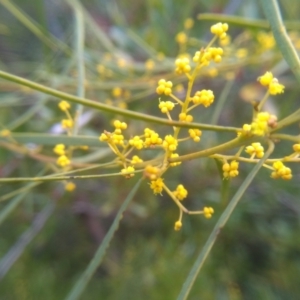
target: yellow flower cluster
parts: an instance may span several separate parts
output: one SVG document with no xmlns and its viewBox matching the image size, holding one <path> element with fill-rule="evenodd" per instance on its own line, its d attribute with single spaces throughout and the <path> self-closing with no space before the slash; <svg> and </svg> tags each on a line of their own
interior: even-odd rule
<svg viewBox="0 0 300 300">
<path fill-rule="evenodd" d="M 59 156 L 56 162 L 58 166 L 64 167 L 70 165 L 71 161 L 70 160 L 66 154 L 65 144 L 58 144 L 53 148 L 53 152 Z"/>
<path fill-rule="evenodd" d="M 143 161 L 141 158 L 136 155 L 135 154 L 132 158 L 131 163 L 133 165 L 138 163 L 142 163 Z"/>
<path fill-rule="evenodd" d="M 271 95 L 275 95 L 280 94 L 284 92 L 284 85 L 283 85 L 279 83 L 277 78 L 274 78 L 272 73 L 270 72 L 266 72 L 263 76 L 259 77 L 258 80 L 263 86 L 267 86 L 268 88 L 268 90 Z"/>
<path fill-rule="evenodd" d="M 206 50 L 197 51 L 194 56 L 193 59 L 194 62 L 197 63 L 201 64 L 205 66 L 209 65 L 210 62 L 213 61 L 217 63 L 221 62 L 222 61 L 223 49 L 219 47 L 217 48 L 211 47 Z"/>
<path fill-rule="evenodd" d="M 173 194 L 177 199 L 181 201 L 187 197 L 188 193 L 188 192 L 181 183 L 180 186 L 179 184 L 174 192 L 173 190 Z"/>
<path fill-rule="evenodd" d="M 64 167 L 70 165 L 71 161 L 69 159 L 66 155 L 63 155 L 59 156 L 57 160 L 57 164 L 62 167 Z"/>
<path fill-rule="evenodd" d="M 203 89 L 205 90 L 197 91 L 195 94 L 191 99 L 192 100 L 194 104 L 201 104 L 205 106 L 206 107 L 210 106 L 213 102 L 214 100 L 214 96 L 213 91 Z"/>
<path fill-rule="evenodd" d="M 182 227 L 182 222 L 179 220 L 175 222 L 174 229 L 175 231 L 179 231 Z"/>
<path fill-rule="evenodd" d="M 192 122 L 193 120 L 193 116 L 191 115 L 189 115 L 185 113 L 180 113 L 179 116 L 179 120 L 183 122 Z"/>
<path fill-rule="evenodd" d="M 148 178 L 152 181 L 156 180 L 159 177 L 160 173 L 160 169 L 157 167 L 151 165 L 147 165 L 144 170 L 144 176 Z"/>
<path fill-rule="evenodd" d="M 214 209 L 211 207 L 204 207 L 203 210 L 204 217 L 208 219 L 211 218 L 213 213 L 214 213 Z"/>
<path fill-rule="evenodd" d="M 162 80 L 159 80 L 157 89 L 156 90 L 157 94 L 161 95 L 162 94 L 166 95 L 170 95 L 172 94 L 172 90 L 173 84 L 171 81 L 167 81 L 164 79 L 160 79 Z"/>
<path fill-rule="evenodd" d="M 173 102 L 169 101 L 162 101 L 159 103 L 159 107 L 162 113 L 166 113 L 170 111 L 174 108 L 175 104 Z"/>
<path fill-rule="evenodd" d="M 273 167 L 274 171 L 272 172 L 271 177 L 272 178 L 276 179 L 281 178 L 285 180 L 290 180 L 292 177 L 291 169 L 287 167 L 280 161 L 277 161 L 273 163 Z"/>
<path fill-rule="evenodd" d="M 62 111 L 66 111 L 70 109 L 70 104 L 66 101 L 61 101 L 61 103 L 60 101 L 58 105 L 59 107 Z"/>
<path fill-rule="evenodd" d="M 223 174 L 224 178 L 236 177 L 239 173 L 238 168 L 239 164 L 236 160 L 232 160 L 230 164 L 228 163 L 224 163 L 222 169 L 223 170 Z"/>
<path fill-rule="evenodd" d="M 293 146 L 293 150 L 298 154 L 300 154 L 300 144 L 298 143 L 299 144 L 294 144 Z"/>
<path fill-rule="evenodd" d="M 67 182 L 65 185 L 65 189 L 67 192 L 71 192 L 75 190 L 76 189 L 76 185 L 72 182 Z"/>
<path fill-rule="evenodd" d="M 194 141 L 195 142 L 200 142 L 200 138 L 202 134 L 202 131 L 198 129 L 189 129 L 189 131 L 188 131 L 190 136 Z"/>
<path fill-rule="evenodd" d="M 165 138 L 163 142 L 163 147 L 168 151 L 172 152 L 176 151 L 178 144 L 178 142 L 176 138 L 175 139 L 172 135 L 168 135 L 166 136 L 165 137 Z"/>
<path fill-rule="evenodd" d="M 244 124 L 243 126 L 243 130 L 242 134 L 247 135 L 251 135 L 251 134 L 259 136 L 263 136 L 268 133 L 269 129 L 269 127 L 275 127 L 277 123 L 277 117 L 267 112 L 259 112 L 256 117 L 251 124 Z"/>
<path fill-rule="evenodd" d="M 144 143 L 142 139 L 138 136 L 134 136 L 133 138 L 129 139 L 128 143 L 132 146 L 139 150 L 143 148 L 144 147 Z"/>
<path fill-rule="evenodd" d="M 127 178 L 130 178 L 134 176 L 135 168 L 133 166 L 129 166 L 127 167 L 122 169 L 121 171 L 122 175 L 123 175 Z"/>
<path fill-rule="evenodd" d="M 176 67 L 175 72 L 178 74 L 189 73 L 191 70 L 190 62 L 188 58 L 184 57 L 185 58 L 180 58 L 176 59 L 175 63 Z"/>
<path fill-rule="evenodd" d="M 250 154 L 251 158 L 254 158 L 256 156 L 258 158 L 262 158 L 264 155 L 264 150 L 263 146 L 260 143 L 256 142 L 258 143 L 253 143 L 249 146 L 247 146 L 245 152 L 249 154 Z"/>
<path fill-rule="evenodd" d="M 229 27 L 227 23 L 222 23 L 220 22 L 212 26 L 211 27 L 211 33 L 217 36 L 221 39 L 224 39 L 226 36 L 226 32 L 227 32 Z"/>
<path fill-rule="evenodd" d="M 163 189 L 163 179 L 161 178 L 157 178 L 157 179 L 150 182 L 150 188 L 154 191 L 152 192 L 156 195 L 157 194 L 161 194 Z"/>
<path fill-rule="evenodd" d="M 144 129 L 144 134 L 145 138 L 144 145 L 146 147 L 152 147 L 156 145 L 161 145 L 163 142 L 162 138 L 160 138 L 158 133 L 155 132 L 155 131 L 148 128 Z"/>
<path fill-rule="evenodd" d="M 161 161 L 159 156 L 152 161 L 153 165 L 147 165 L 144 169 L 143 175 L 150 180 L 150 187 L 154 194 L 161 194 L 164 189 L 167 192 L 180 209 L 180 218 L 175 224 L 175 230 L 179 230 L 182 226 L 182 213 L 203 214 L 205 218 L 210 218 L 214 212 L 211 207 L 204 207 L 203 211 L 190 212 L 179 202 L 187 197 L 188 192 L 182 184 L 178 185 L 175 191 L 172 192 L 165 184 L 162 175 L 167 171 L 169 167 L 174 167 L 180 164 L 180 160 L 173 162 L 169 159 L 179 158 L 179 154 L 175 153 L 180 142 L 191 139 L 195 142 L 199 142 L 202 135 L 202 131 L 196 128 L 189 128 L 187 137 L 179 138 L 182 128 L 178 126 L 173 126 L 173 134 L 168 134 L 162 139 L 156 131 L 145 127 L 143 135 L 135 135 L 126 140 L 122 133 L 127 127 L 126 123 L 117 120 L 113 122 L 115 129 L 112 133 L 105 130 L 99 137 L 100 141 L 107 142 L 110 147 L 119 158 L 120 162 L 124 165 L 120 173 L 128 178 L 132 177 L 135 172 L 135 168 L 139 168 L 144 166 L 142 159 L 135 155 L 130 159 L 128 156 L 132 151 L 155 147 L 165 150 Z M 204 89 L 191 96 L 191 92 L 199 70 L 203 67 L 208 65 L 212 62 L 221 62 L 224 50 L 219 47 L 211 47 L 218 37 L 225 40 L 228 27 L 227 23 L 219 23 L 211 27 L 211 31 L 215 36 L 207 47 L 196 52 L 193 58 L 194 64 L 190 65 L 190 60 L 187 55 L 177 58 L 175 62 L 175 72 L 178 74 L 186 74 L 189 82 L 184 99 L 177 98 L 185 91 L 182 87 L 179 93 L 174 87 L 175 92 L 173 95 L 173 83 L 164 79 L 160 79 L 156 88 L 156 93 L 159 95 L 169 96 L 169 101 L 163 101 L 159 100 L 158 106 L 162 113 L 167 115 L 168 120 L 173 121 L 172 116 L 170 112 L 177 106 L 180 110 L 177 116 L 179 121 L 189 123 L 193 122 L 193 116 L 189 112 L 199 105 L 209 107 L 214 101 L 214 96 L 213 91 Z M 225 163 L 223 167 L 224 177 L 234 177 L 238 175 L 238 162 L 231 160 L 231 164 Z M 176 40 L 180 44 L 181 50 L 185 49 L 184 45 L 187 41 L 187 36 L 183 31 L 177 35 Z M 186 31 L 192 26 L 192 19 L 186 23 Z M 148 71 L 153 68 L 153 61 L 149 61 L 149 66 L 145 67 Z M 118 94 L 116 89 L 114 96 Z"/>
</svg>

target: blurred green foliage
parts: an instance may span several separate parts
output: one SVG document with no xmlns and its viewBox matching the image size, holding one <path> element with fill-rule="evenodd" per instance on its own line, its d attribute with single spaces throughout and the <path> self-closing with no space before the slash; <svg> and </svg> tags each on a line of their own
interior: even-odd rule
<svg viewBox="0 0 300 300">
<path fill-rule="evenodd" d="M 124 217 L 104 260 L 81 299 L 149 299 L 162 300 L 175 299 L 199 251 L 206 240 L 225 204 L 220 202 L 220 192 L 222 181 L 213 162 L 205 159 L 186 163 L 166 177 L 173 187 L 179 180 L 189 188 L 189 207 L 194 208 L 208 204 L 215 207 L 216 213 L 212 219 L 205 220 L 196 216 L 185 217 L 182 232 L 174 232 L 172 227 L 177 214 L 177 209 L 167 196 L 153 196 L 145 182 Z M 72 194 L 65 194 L 61 183 L 43 183 L 28 192 L 25 199 L 0 227 L 0 257 L 4 257 L 32 224 L 35 215 L 50 201 L 56 202 L 55 210 L 40 232 L 28 246 L 0 283 L 0 298 L 6 300 L 63 299 L 91 259 L 113 220 L 116 212 L 123 200 L 130 191 L 133 183 L 122 178 L 110 178 L 98 180 L 77 181 L 77 190 Z M 299 277 L 300 273 L 299 196 L 299 165 L 293 167 L 294 180 L 287 182 L 270 180 L 268 171 L 262 170 L 244 197 L 225 228 L 221 231 L 214 248 L 192 290 L 190 299 L 296 299 L 300 296 Z M 207 1 L 161 0 L 134 1 L 124 0 L 91 0 L 82 2 L 100 28 L 113 40 L 114 49 L 134 60 L 135 67 L 150 57 L 149 53 L 163 52 L 170 61 L 163 66 L 169 72 L 178 51 L 175 36 L 183 27 L 184 20 L 188 17 L 196 18 L 199 13 L 221 13 L 256 19 L 263 18 L 259 4 L 255 1 Z M 0 7 L 0 68 L 43 82 L 54 87 L 61 81 L 65 81 L 65 90 L 75 94 L 76 81 L 68 75 L 74 68 L 72 58 L 48 47 L 6 10 Z M 267 69 L 273 66 L 286 86 L 285 94 L 269 104 L 281 118 L 296 108 L 299 87 L 282 61 L 280 54 L 274 49 L 265 62 L 261 60 L 239 66 L 227 67 L 217 78 L 201 77 L 198 84 L 214 90 L 220 96 L 226 82 L 226 72 L 234 69 L 238 74 L 220 116 L 220 123 L 239 127 L 250 114 L 251 107 L 243 93 L 259 89 L 255 84 L 255 79 Z M 53 99 L 35 92 L 29 93 L 4 81 L 0 81 L 0 115 L 1 125 L 8 124 L 40 102 L 40 107 L 27 121 L 16 127 L 18 132 L 47 132 L 61 117 Z M 109 97 L 114 83 L 128 85 L 135 100 L 127 103 L 130 109 L 157 115 L 157 97 L 149 85 L 144 97 L 138 81 L 134 87 L 134 77 L 116 69 L 114 78 L 97 82 L 96 67 L 107 52 L 99 42 L 93 39 L 92 28 L 86 28 L 86 60 L 87 78 L 93 78 L 91 84 L 103 84 L 98 90 L 93 90 L 88 96 L 92 99 Z M 72 49 L 74 34 L 74 20 L 71 9 L 67 4 L 56 1 L 13 1 L 44 29 Z M 22 177 L 35 176 L 42 167 L 40 163 L 0 148 L 0 177 Z M 95 136 L 101 132 L 112 116 L 103 114 L 92 118 L 89 127 L 83 129 L 83 133 Z M 291 0 L 280 3 L 285 20 L 297 19 L 300 12 L 300 2 Z M 199 20 L 189 34 L 193 37 L 205 40 L 212 22 Z M 250 170 L 249 166 L 244 166 L 239 177 L 232 181 L 229 193 L 233 194 Z M 23 184 L 0 185 L 0 196 L 20 188 Z M 204 143 L 211 146 L 217 138 L 221 140 L 225 138 L 209 132 L 202 138 Z M 231 31 L 233 37 L 242 34 L 245 29 L 234 26 Z M 209 115 L 200 113 L 196 121 L 209 122 Z M 286 149 L 279 145 L 276 155 L 285 155 Z M 132 121 L 132 132 L 140 126 L 140 122 Z M 139 39 L 143 40 L 150 48 L 137 45 Z M 252 30 L 249 34 L 253 40 L 258 31 Z M 159 72 L 153 75 L 155 81 L 160 76 Z M 293 127 L 295 134 L 299 131 L 298 125 Z M 6 201 L 1 203 L 1 210 L 7 205 Z M 244 85 L 249 88 L 242 91 Z"/>
</svg>

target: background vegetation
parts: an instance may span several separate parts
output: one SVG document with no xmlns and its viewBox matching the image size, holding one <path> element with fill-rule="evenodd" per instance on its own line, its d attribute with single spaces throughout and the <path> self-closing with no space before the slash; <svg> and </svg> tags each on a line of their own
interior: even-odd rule
<svg viewBox="0 0 300 300">
<path fill-rule="evenodd" d="M 62 182 L 0 184 L 0 298 L 5 300 L 24 299 L 64 299 L 93 256 L 108 230 L 119 208 L 137 180 L 126 180 L 122 177 L 76 180 L 76 190 L 71 193 L 65 192 Z M 255 20 L 265 19 L 259 1 L 226 1 L 166 0 L 128 1 L 89 0 L 84 2 L 85 45 L 84 50 L 86 98 L 115 106 L 162 117 L 157 107 L 155 89 L 158 79 L 165 77 L 174 78 L 179 85 L 178 94 L 185 88 L 185 79 L 174 75 L 174 59 L 181 50 L 174 38 L 183 29 L 185 18 L 194 18 L 195 24 L 188 34 L 190 39 L 187 49 L 190 54 L 210 39 L 209 27 L 219 19 L 206 13 L 220 13 L 225 18 L 232 15 Z M 214 206 L 216 214 L 209 220 L 195 216 L 185 217 L 183 229 L 179 232 L 173 231 L 173 225 L 178 213 L 177 209 L 167 196 L 153 196 L 145 181 L 138 191 L 110 245 L 102 264 L 89 284 L 82 299 L 175 299 L 194 261 L 225 206 L 221 199 L 222 179 L 213 160 L 201 159 L 185 163 L 167 175 L 167 180 L 175 185 L 181 181 L 189 190 L 188 207 Z M 189 299 L 296 299 L 300 293 L 299 280 L 300 271 L 299 198 L 299 166 L 294 164 L 292 181 L 273 181 L 266 170 L 261 170 L 220 235 L 193 288 Z M 79 26 L 74 15 L 75 1 L 0 1 L 0 69 L 18 75 L 71 94 L 77 94 L 78 79 L 76 54 Z M 199 113 L 194 121 L 239 127 L 251 117 L 251 101 L 260 99 L 263 90 L 256 82 L 256 78 L 271 69 L 286 87 L 285 93 L 267 104 L 281 118 L 297 109 L 299 86 L 275 45 L 268 47 L 267 40 L 258 38 L 270 32 L 260 25 L 254 26 L 229 23 L 232 43 L 227 49 L 227 60 L 199 77 L 197 85 L 214 91 L 221 104 Z M 14 133 L 13 137 L 27 147 L 41 149 L 47 157 L 53 156 L 52 149 L 59 139 L 49 139 L 48 134 L 60 133 L 58 127 L 62 114 L 57 107 L 57 99 L 0 79 L 0 124 Z M 80 162 L 104 162 L 112 157 L 97 140 L 102 131 L 109 128 L 113 114 L 84 109 L 80 134 L 96 138 L 85 141 L 92 147 L 89 153 L 82 151 Z M 33 177 L 41 174 L 45 162 L 0 144 L 0 177 Z M 281 11 L 285 21 L 297 21 L 300 11 L 300 1 L 281 1 Z M 201 142 L 202 149 L 226 140 L 229 134 L 206 132 Z M 248 165 L 243 165 L 239 176 L 230 183 L 229 195 L 233 195 L 251 169 Z M 295 45 L 300 47 L 299 33 L 300 23 L 294 22 L 288 28 Z M 122 117 L 128 124 L 133 135 L 146 123 Z M 284 156 L 287 150 L 279 144 L 275 154 Z M 299 127 L 294 125 L 288 133 L 298 134 Z M 150 58 L 155 62 L 153 69 L 146 68 Z M 115 87 L 123 88 L 121 97 L 116 94 Z M 162 126 L 157 130 L 163 133 L 169 128 Z M 182 153 L 188 153 L 191 145 L 187 145 Z M 119 56 L 118 61 L 111 58 L 111 53 Z M 99 174 L 97 169 L 87 174 Z M 198 14 L 203 14 L 202 19 L 197 21 Z"/>
</svg>

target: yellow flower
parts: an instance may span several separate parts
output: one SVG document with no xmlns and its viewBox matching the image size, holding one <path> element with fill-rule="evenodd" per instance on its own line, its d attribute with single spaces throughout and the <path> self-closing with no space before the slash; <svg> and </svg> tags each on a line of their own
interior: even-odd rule
<svg viewBox="0 0 300 300">
<path fill-rule="evenodd" d="M 59 102 L 58 107 L 59 105 L 59 108 L 63 111 L 68 111 L 66 110 L 70 109 L 70 104 L 66 101 L 62 100 L 64 101 Z"/>
<path fill-rule="evenodd" d="M 196 92 L 194 97 L 191 98 L 194 104 L 201 104 L 205 106 L 206 107 L 210 106 L 213 102 L 214 100 L 214 96 L 213 91 L 203 89 L 205 90 L 198 91 Z"/>
<path fill-rule="evenodd" d="M 154 191 L 152 192 L 156 195 L 157 194 L 161 194 L 161 193 L 163 189 L 163 180 L 162 178 L 158 178 L 155 180 L 151 181 L 150 186 L 150 188 Z"/>
<path fill-rule="evenodd" d="M 72 182 L 67 182 L 65 185 L 65 190 L 69 192 L 71 192 L 75 190 L 76 189 L 76 185 Z"/>
<path fill-rule="evenodd" d="M 64 155 L 65 155 L 65 145 L 63 144 L 57 144 L 53 149 L 54 153 L 61 156 Z"/>
<path fill-rule="evenodd" d="M 175 222 L 174 229 L 175 231 L 179 231 L 180 230 L 182 226 L 182 222 L 179 220 Z"/>
<path fill-rule="evenodd" d="M 121 171 L 122 175 L 126 177 L 126 178 L 130 178 L 134 176 L 134 172 L 135 170 L 133 166 L 128 166 L 127 168 L 123 168 Z"/>
<path fill-rule="evenodd" d="M 63 155 L 59 156 L 57 160 L 57 164 L 62 167 L 64 167 L 70 165 L 71 161 L 69 159 L 66 155 Z"/>
<path fill-rule="evenodd" d="M 188 192 L 181 183 L 180 185 L 178 185 L 175 191 L 173 191 L 174 196 L 179 200 L 181 201 L 187 197 L 188 193 Z"/>
<path fill-rule="evenodd" d="M 189 63 L 189 59 L 185 57 L 181 58 L 176 59 L 175 63 L 176 67 L 175 71 L 177 74 L 188 73 L 191 71 L 191 67 Z"/>
<path fill-rule="evenodd" d="M 238 168 L 239 164 L 236 160 L 232 160 L 230 164 L 228 163 L 223 164 L 222 171 L 223 169 L 223 174 L 224 178 L 236 177 L 239 173 Z"/>
<path fill-rule="evenodd" d="M 61 121 L 61 125 L 63 129 L 68 129 L 72 128 L 74 124 L 72 120 L 68 119 L 64 119 Z"/>
<path fill-rule="evenodd" d="M 209 218 L 211 218 L 213 213 L 214 213 L 214 209 L 211 207 L 204 207 L 203 211 L 204 217 L 208 219 Z"/>
<path fill-rule="evenodd" d="M 171 81 L 167 81 L 164 79 L 160 79 L 162 80 L 159 80 L 157 89 L 156 90 L 157 94 L 162 94 L 169 95 L 172 93 L 172 89 L 173 83 Z"/>
<path fill-rule="evenodd" d="M 221 39 L 225 38 L 226 36 L 226 30 L 227 32 L 229 27 L 227 23 L 222 23 L 220 22 L 212 26 L 211 27 L 211 33 L 217 36 Z"/>
<path fill-rule="evenodd" d="M 274 171 L 271 174 L 271 178 L 276 179 L 281 178 L 285 180 L 290 180 L 292 177 L 291 169 L 287 167 L 280 161 L 277 161 L 273 163 L 273 167 Z"/>
<path fill-rule="evenodd" d="M 262 158 L 264 155 L 264 150 L 263 145 L 262 147 L 260 143 L 252 143 L 251 146 L 247 146 L 245 152 L 249 154 L 250 154 L 251 158 L 252 156 L 254 157 L 256 156 L 258 158 Z"/>
<path fill-rule="evenodd" d="M 163 145 L 164 149 L 169 150 L 167 151 L 173 152 L 177 149 L 178 143 L 177 139 L 175 139 L 172 135 L 169 135 L 165 136 L 165 138 L 163 142 Z"/>
<path fill-rule="evenodd" d="M 195 142 L 200 142 L 200 138 L 202 134 L 202 131 L 198 129 L 189 129 L 188 131 L 190 136 L 194 141 Z"/>
<path fill-rule="evenodd" d="M 160 101 L 159 106 L 160 109 L 162 113 L 166 113 L 170 111 L 174 108 L 175 104 L 173 102 L 169 101 Z"/>
<path fill-rule="evenodd" d="M 144 144 L 143 140 L 138 136 L 134 136 L 133 138 L 129 140 L 129 145 L 133 146 L 134 147 L 139 150 L 143 148 L 143 144 Z"/>
<path fill-rule="evenodd" d="M 270 72 L 266 72 L 263 76 L 259 77 L 258 80 L 263 86 L 268 86 L 271 82 L 273 79 L 273 74 Z"/>
</svg>

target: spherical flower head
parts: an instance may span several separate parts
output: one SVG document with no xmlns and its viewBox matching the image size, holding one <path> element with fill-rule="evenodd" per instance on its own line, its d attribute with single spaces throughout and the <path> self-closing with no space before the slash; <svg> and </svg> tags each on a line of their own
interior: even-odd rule
<svg viewBox="0 0 300 300">
<path fill-rule="evenodd" d="M 273 163 L 273 168 L 274 170 L 271 174 L 271 178 L 276 179 L 281 178 L 285 180 L 289 180 L 292 178 L 292 174 L 291 169 L 287 167 L 280 161 L 277 161 Z"/>
<path fill-rule="evenodd" d="M 177 162 L 172 162 L 171 161 L 170 166 L 173 167 L 180 165 L 182 163 L 179 161 Z M 179 157 L 178 153 L 170 153 L 172 154 L 168 157 L 172 158 L 176 158 Z"/>
<path fill-rule="evenodd" d="M 72 128 L 74 124 L 73 121 L 74 120 L 68 119 L 64 119 L 61 121 L 61 125 L 63 129 L 68 129 Z"/>
<path fill-rule="evenodd" d="M 268 133 L 269 128 L 268 123 L 271 117 L 271 115 L 267 112 L 259 112 L 251 125 L 251 131 L 254 135 L 263 136 L 267 133 Z"/>
<path fill-rule="evenodd" d="M 213 213 L 214 213 L 214 209 L 211 207 L 204 207 L 203 211 L 204 217 L 208 219 L 211 218 Z"/>
<path fill-rule="evenodd" d="M 273 78 L 273 74 L 270 72 L 266 72 L 263 76 L 259 77 L 258 80 L 259 81 L 261 85 L 266 86 L 270 86 L 268 85 L 272 82 Z"/>
<path fill-rule="evenodd" d="M 275 95 L 280 94 L 284 92 L 284 87 L 285 89 L 284 85 L 280 84 L 279 83 L 277 79 L 275 78 L 274 78 L 269 85 L 269 89 L 268 89 L 270 94 L 273 95 Z"/>
<path fill-rule="evenodd" d="M 60 156 L 59 156 L 56 163 L 60 166 L 63 167 L 70 165 L 71 161 L 69 159 L 66 155 L 62 155 Z"/>
<path fill-rule="evenodd" d="M 187 18 L 184 22 L 184 28 L 187 29 L 187 30 L 192 28 L 194 24 L 194 20 L 191 18 Z"/>
<path fill-rule="evenodd" d="M 185 113 L 180 113 L 179 116 L 179 120 L 182 122 L 191 122 L 193 121 L 193 117 L 192 115 L 188 115 Z"/>
<path fill-rule="evenodd" d="M 214 96 L 213 91 L 203 89 L 205 90 L 198 91 L 196 92 L 194 97 L 191 98 L 194 104 L 201 104 L 205 106 L 206 107 L 210 106 L 213 102 L 214 100 Z"/>
<path fill-rule="evenodd" d="M 0 136 L 2 137 L 6 137 L 10 136 L 11 133 L 10 130 L 6 129 L 4 129 L 0 131 Z"/>
<path fill-rule="evenodd" d="M 175 231 L 179 231 L 182 227 L 182 222 L 179 220 L 175 222 L 174 229 Z"/>
<path fill-rule="evenodd" d="M 132 166 L 128 166 L 127 168 L 123 168 L 121 171 L 121 174 L 127 178 L 128 178 L 128 179 L 133 177 L 134 175 L 135 168 Z"/>
<path fill-rule="evenodd" d="M 164 94 L 168 96 L 169 95 L 172 93 L 172 89 L 173 83 L 171 81 L 167 81 L 164 79 L 160 79 L 162 80 L 159 80 L 157 89 L 156 90 L 157 93 L 160 94 Z"/>
<path fill-rule="evenodd" d="M 122 134 L 118 134 L 114 133 L 111 135 L 111 139 L 112 143 L 116 144 L 114 145 L 119 145 L 124 146 L 124 136 Z"/>
<path fill-rule="evenodd" d="M 155 66 L 155 62 L 151 59 L 148 59 L 145 63 L 145 68 L 148 70 L 153 70 Z"/>
<path fill-rule="evenodd" d="M 247 146 L 245 152 L 249 154 L 254 157 L 256 156 L 258 158 L 262 158 L 264 155 L 264 150 L 263 145 L 262 147 L 260 143 L 252 143 L 251 146 Z"/>
<path fill-rule="evenodd" d="M 175 39 L 178 44 L 185 44 L 187 42 L 188 38 L 186 34 L 187 33 L 181 32 L 180 32 L 176 35 Z"/>
<path fill-rule="evenodd" d="M 65 190 L 69 192 L 71 192 L 75 190 L 76 189 L 76 185 L 72 182 L 67 182 L 65 185 Z"/>
<path fill-rule="evenodd" d="M 113 87 L 112 94 L 113 96 L 117 98 L 121 96 L 122 94 L 122 89 L 119 87 L 115 87 L 114 89 Z"/>
<path fill-rule="evenodd" d="M 195 142 L 200 142 L 200 138 L 202 134 L 202 131 L 198 129 L 189 129 L 188 131 L 190 136 L 194 141 Z"/>
<path fill-rule="evenodd" d="M 174 108 L 175 104 L 173 102 L 169 101 L 162 101 L 159 103 L 159 107 L 162 113 L 166 113 L 170 111 Z"/>
<path fill-rule="evenodd" d="M 180 185 L 178 185 L 175 191 L 173 191 L 174 196 L 179 200 L 181 201 L 187 197 L 188 193 L 188 192 L 181 183 Z"/>
<path fill-rule="evenodd" d="M 147 165 L 145 168 L 144 172 L 144 176 L 148 178 L 152 181 L 156 180 L 159 176 L 160 172 L 160 169 L 156 167 L 151 165 Z"/>
<path fill-rule="evenodd" d="M 223 49 L 219 47 L 217 48 L 212 47 L 208 49 L 209 55 L 210 59 L 217 63 L 221 62 L 223 53 Z"/>
<path fill-rule="evenodd" d="M 224 178 L 236 177 L 239 173 L 238 168 L 239 164 L 236 160 L 232 160 L 230 164 L 228 163 L 223 164 L 222 171 L 223 169 L 223 174 Z"/>
<path fill-rule="evenodd" d="M 156 195 L 157 194 L 161 194 L 161 193 L 163 189 L 163 179 L 161 178 L 157 178 L 157 179 L 150 182 L 150 188 L 154 191 L 152 192 Z"/>
<path fill-rule="evenodd" d="M 294 144 L 293 146 L 293 150 L 298 154 L 300 154 L 300 144 Z"/>
<path fill-rule="evenodd" d="M 171 135 L 167 135 L 166 137 L 165 135 L 165 138 L 163 142 L 163 147 L 168 151 L 173 152 L 177 149 L 178 143 L 177 139 L 175 138 Z"/>
<path fill-rule="evenodd" d="M 106 131 L 104 132 L 100 135 L 99 140 L 104 142 L 105 140 L 107 142 L 110 138 L 111 134 L 112 133 L 110 133 Z"/>
<path fill-rule="evenodd" d="M 144 147 L 152 147 L 156 145 L 161 145 L 163 142 L 161 138 L 160 139 L 159 134 L 152 130 L 148 128 L 146 128 L 145 130 L 144 128 L 145 139 L 144 143 Z"/>
<path fill-rule="evenodd" d="M 138 136 L 134 136 L 133 138 L 128 141 L 129 145 L 133 146 L 134 147 L 139 150 L 143 148 L 144 147 L 144 143 L 142 139 Z"/>
<path fill-rule="evenodd" d="M 70 108 L 70 104 L 66 101 L 62 100 L 64 101 L 60 101 L 58 105 L 60 109 L 60 110 L 65 111 L 69 110 Z"/>
<path fill-rule="evenodd" d="M 113 124 L 116 130 L 119 129 L 119 130 L 123 130 L 127 129 L 127 124 L 124 122 L 119 121 L 121 120 L 115 120 Z"/>
<path fill-rule="evenodd" d="M 178 74 L 189 73 L 191 71 L 191 67 L 189 63 L 189 59 L 186 57 L 182 57 L 184 58 L 180 58 L 176 59 L 175 63 L 176 67 L 175 72 Z"/>
<path fill-rule="evenodd" d="M 212 26 L 211 27 L 211 33 L 217 36 L 221 39 L 225 38 L 226 36 L 226 32 L 227 32 L 229 27 L 227 23 L 222 23 L 220 22 Z"/>
<path fill-rule="evenodd" d="M 135 154 L 132 158 L 131 163 L 133 165 L 138 163 L 142 163 L 143 161 L 141 158 L 136 155 Z"/>
<path fill-rule="evenodd" d="M 65 145 L 63 144 L 57 144 L 53 149 L 54 153 L 60 156 L 65 155 Z"/>
</svg>

